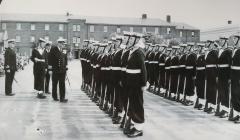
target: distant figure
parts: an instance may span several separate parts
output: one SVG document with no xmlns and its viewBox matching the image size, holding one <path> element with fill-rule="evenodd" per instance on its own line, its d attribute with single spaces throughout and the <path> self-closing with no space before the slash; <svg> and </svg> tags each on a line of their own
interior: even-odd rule
<svg viewBox="0 0 240 140">
<path fill-rule="evenodd" d="M 40 38 L 38 42 L 38 46 L 37 47 L 33 49 L 31 59 L 32 60 L 34 64 L 33 68 L 34 80 L 34 88 L 37 92 L 37 97 L 41 99 L 43 99 L 47 97 L 44 94 L 44 85 L 45 69 L 46 65 L 45 62 L 44 47 L 46 43 L 46 41 L 44 39 Z"/>
<path fill-rule="evenodd" d="M 15 41 L 14 39 L 10 39 L 9 41 L 8 39 L 8 47 L 5 52 L 5 58 L 4 67 L 6 76 L 5 77 L 5 92 L 6 96 L 11 96 L 16 95 L 12 93 L 12 85 L 14 78 L 15 73 L 17 70 L 16 58 L 16 54 L 14 50 L 15 46 Z"/>
<path fill-rule="evenodd" d="M 57 42 L 57 46 L 51 48 L 50 54 L 49 65 L 51 66 L 50 69 L 50 76 L 52 73 L 52 96 L 54 101 L 59 101 L 57 91 L 57 86 L 59 82 L 60 99 L 60 102 L 66 103 L 69 100 L 65 99 L 65 85 L 66 73 L 68 69 L 67 66 L 67 54 L 66 50 L 64 50 L 65 39 L 58 39 Z"/>
</svg>

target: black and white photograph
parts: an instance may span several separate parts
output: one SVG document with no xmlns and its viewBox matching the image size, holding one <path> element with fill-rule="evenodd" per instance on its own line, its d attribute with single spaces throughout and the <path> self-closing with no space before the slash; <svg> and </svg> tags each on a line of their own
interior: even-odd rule
<svg viewBox="0 0 240 140">
<path fill-rule="evenodd" d="M 142 140 L 240 140 L 240 134 L 240 0 L 235 0 L 0 0 L 0 140 L 127 140 L 131 139 Z"/>
</svg>

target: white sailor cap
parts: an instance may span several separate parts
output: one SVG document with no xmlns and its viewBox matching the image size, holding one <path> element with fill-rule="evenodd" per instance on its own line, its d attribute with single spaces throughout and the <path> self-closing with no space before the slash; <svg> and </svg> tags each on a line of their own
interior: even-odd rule
<svg viewBox="0 0 240 140">
<path fill-rule="evenodd" d="M 167 47 L 167 51 L 171 51 L 173 49 L 169 47 L 168 49 Z"/>
<path fill-rule="evenodd" d="M 132 34 L 132 33 L 127 31 L 123 31 L 123 35 L 126 36 L 131 36 Z"/>
<path fill-rule="evenodd" d="M 100 46 L 100 43 L 98 42 L 94 42 L 93 45 L 96 46 Z"/>
<path fill-rule="evenodd" d="M 163 43 L 159 46 L 163 47 L 167 47 L 168 45 L 164 43 Z"/>
<path fill-rule="evenodd" d="M 56 41 L 59 42 L 64 42 L 65 44 L 66 40 L 67 39 L 60 38 Z"/>
<path fill-rule="evenodd" d="M 197 46 L 204 47 L 206 45 L 203 43 L 197 43 Z"/>
<path fill-rule="evenodd" d="M 101 47 L 105 47 L 109 44 L 105 43 L 101 43 L 100 45 Z"/>
<path fill-rule="evenodd" d="M 8 39 L 7 42 L 10 43 L 16 42 L 16 40 L 14 39 Z"/>
<path fill-rule="evenodd" d="M 136 33 L 136 35 L 137 37 L 142 38 L 143 36 L 144 35 L 140 33 Z"/>
<path fill-rule="evenodd" d="M 45 39 L 41 38 L 39 38 L 39 42 L 47 42 Z"/>
<path fill-rule="evenodd" d="M 112 42 L 113 41 L 108 41 L 108 44 L 111 44 Z"/>
<path fill-rule="evenodd" d="M 116 36 L 116 40 L 122 40 L 123 38 L 123 36 L 118 36 L 120 35 Z"/>
<path fill-rule="evenodd" d="M 187 47 L 187 44 L 180 44 L 181 47 Z"/>
<path fill-rule="evenodd" d="M 116 41 L 116 37 L 112 37 L 111 39 L 112 41 Z"/>
<path fill-rule="evenodd" d="M 187 45 L 190 46 L 194 46 L 194 42 L 188 42 Z"/>
<path fill-rule="evenodd" d="M 172 46 L 173 49 L 179 49 L 181 47 L 177 46 Z"/>
</svg>

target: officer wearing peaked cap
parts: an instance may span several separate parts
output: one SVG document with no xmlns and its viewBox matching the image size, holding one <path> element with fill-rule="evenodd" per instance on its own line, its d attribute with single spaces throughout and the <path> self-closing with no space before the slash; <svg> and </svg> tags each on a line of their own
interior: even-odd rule
<svg viewBox="0 0 240 140">
<path fill-rule="evenodd" d="M 45 71 L 46 72 L 45 75 L 45 86 L 44 90 L 45 88 L 45 93 L 48 94 L 50 94 L 49 89 L 50 76 L 49 71 L 51 68 L 50 64 L 49 66 L 50 52 L 52 44 L 51 40 L 50 42 L 49 40 L 48 43 L 47 41 L 44 49 L 45 63 L 46 66 Z"/>
<path fill-rule="evenodd" d="M 59 83 L 60 101 L 60 102 L 65 103 L 68 101 L 65 97 L 66 89 L 65 90 L 65 85 L 66 73 L 68 69 L 67 64 L 68 66 L 67 58 L 67 54 L 63 52 L 64 43 L 66 43 L 66 40 L 61 38 L 57 40 L 57 46 L 53 47 L 52 48 L 50 52 L 50 59 L 49 64 L 52 68 L 50 74 L 52 74 L 52 96 L 54 101 L 59 101 L 58 95 L 57 92 L 57 87 Z"/>
<path fill-rule="evenodd" d="M 14 50 L 15 45 L 15 41 L 14 39 L 10 39 L 6 42 L 8 42 L 8 48 L 6 48 L 6 49 L 4 57 L 4 69 L 6 74 L 5 79 L 5 95 L 8 96 L 13 96 L 14 94 L 12 92 L 12 85 L 15 73 L 17 71 L 16 60 L 16 54 Z"/>
</svg>

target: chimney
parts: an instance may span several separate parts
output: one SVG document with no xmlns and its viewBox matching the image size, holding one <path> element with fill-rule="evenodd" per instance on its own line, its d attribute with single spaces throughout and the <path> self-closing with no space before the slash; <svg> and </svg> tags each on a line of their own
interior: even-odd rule
<svg viewBox="0 0 240 140">
<path fill-rule="evenodd" d="M 230 20 L 228 20 L 228 24 L 232 24 L 232 21 Z"/>
<path fill-rule="evenodd" d="M 147 19 L 147 14 L 142 14 L 142 19 Z"/>
<path fill-rule="evenodd" d="M 171 16 L 169 15 L 166 16 L 166 21 L 169 23 L 171 23 Z"/>
</svg>

